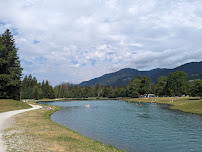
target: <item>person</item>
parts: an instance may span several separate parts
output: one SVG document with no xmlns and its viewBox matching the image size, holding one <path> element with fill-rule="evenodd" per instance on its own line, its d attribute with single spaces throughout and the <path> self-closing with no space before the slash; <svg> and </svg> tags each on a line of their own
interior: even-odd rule
<svg viewBox="0 0 202 152">
<path fill-rule="evenodd" d="M 87 104 L 86 107 L 90 107 L 90 104 Z"/>
</svg>

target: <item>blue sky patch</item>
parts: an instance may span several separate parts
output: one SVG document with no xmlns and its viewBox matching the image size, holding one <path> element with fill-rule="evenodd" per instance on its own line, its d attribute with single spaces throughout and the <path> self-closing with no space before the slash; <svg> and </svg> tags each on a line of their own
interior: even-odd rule
<svg viewBox="0 0 202 152">
<path fill-rule="evenodd" d="M 22 62 L 28 65 L 32 65 L 32 62 L 29 62 L 24 59 L 21 59 L 21 63 Z"/>
<path fill-rule="evenodd" d="M 0 21 L 0 26 L 6 25 L 5 24 L 5 23 Z"/>
<path fill-rule="evenodd" d="M 94 66 L 96 64 L 96 60 L 92 59 L 89 61 L 91 61 L 91 65 Z"/>
<path fill-rule="evenodd" d="M 16 28 L 11 28 L 11 33 L 15 36 L 19 34 L 18 29 Z"/>
<path fill-rule="evenodd" d="M 35 61 L 40 62 L 48 60 L 44 57 L 39 57 L 35 59 L 37 60 Z"/>
<path fill-rule="evenodd" d="M 78 63 L 74 58 L 70 58 L 71 62 L 71 63 L 75 64 L 79 64 Z"/>
<path fill-rule="evenodd" d="M 41 42 L 37 40 L 34 40 L 33 43 L 35 44 L 39 44 Z"/>
</svg>

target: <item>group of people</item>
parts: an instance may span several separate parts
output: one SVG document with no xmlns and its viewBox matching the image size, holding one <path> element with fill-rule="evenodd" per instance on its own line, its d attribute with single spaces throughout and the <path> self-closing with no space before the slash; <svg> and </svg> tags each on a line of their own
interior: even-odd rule
<svg viewBox="0 0 202 152">
<path fill-rule="evenodd" d="M 48 107 L 44 107 L 44 106 L 40 109 L 45 109 L 52 110 L 54 109 L 50 106 Z"/>
<path fill-rule="evenodd" d="M 155 97 L 155 104 L 157 100 L 156 99 Z M 153 102 L 153 98 L 151 102 L 152 104 Z"/>
</svg>

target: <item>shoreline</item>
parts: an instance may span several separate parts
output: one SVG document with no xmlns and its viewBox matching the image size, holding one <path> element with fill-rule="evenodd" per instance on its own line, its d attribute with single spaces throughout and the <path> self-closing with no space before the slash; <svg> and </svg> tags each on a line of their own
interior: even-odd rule
<svg viewBox="0 0 202 152">
<path fill-rule="evenodd" d="M 192 114 L 201 115 L 202 117 L 202 99 L 197 98 L 193 97 L 152 97 L 150 98 L 130 98 L 132 99 L 126 98 L 67 98 L 63 99 L 61 98 L 58 100 L 49 100 L 47 99 L 39 101 L 36 103 L 40 102 L 47 101 L 53 102 L 52 101 L 72 101 L 91 100 L 117 100 L 129 102 L 139 102 L 139 101 L 147 103 L 151 103 L 151 101 L 152 99 L 154 104 L 155 103 L 154 100 L 157 99 L 157 102 L 155 102 L 161 104 L 165 104 L 169 105 L 169 109 L 174 110 L 178 110 L 183 112 Z M 174 102 L 169 102 L 172 100 L 174 100 Z"/>
<path fill-rule="evenodd" d="M 135 102 L 140 102 L 138 101 L 145 103 L 152 103 L 165 104 L 169 105 L 169 109 L 172 110 L 176 110 L 187 113 L 191 114 L 195 114 L 201 116 L 202 116 L 202 99 L 195 98 L 191 97 L 155 97 L 157 98 L 154 97 L 150 98 L 138 98 L 128 99 L 124 98 L 124 101 Z M 154 102 L 154 100 L 155 99 L 158 101 Z M 153 100 L 153 102 L 150 101 Z M 171 102 L 172 101 L 174 102 Z"/>
</svg>

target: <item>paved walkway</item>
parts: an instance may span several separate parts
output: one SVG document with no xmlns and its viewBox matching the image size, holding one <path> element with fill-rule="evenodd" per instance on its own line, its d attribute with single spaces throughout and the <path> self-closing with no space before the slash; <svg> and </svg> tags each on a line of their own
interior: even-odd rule
<svg viewBox="0 0 202 152">
<path fill-rule="evenodd" d="M 37 105 L 30 105 L 33 107 L 29 109 L 25 109 L 19 110 L 11 111 L 0 113 L 0 152 L 5 152 L 6 150 L 6 146 L 4 145 L 2 140 L 3 130 L 10 127 L 14 121 L 14 117 L 13 116 L 17 114 L 32 110 L 35 110 L 41 108 L 41 106 Z"/>
</svg>

